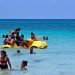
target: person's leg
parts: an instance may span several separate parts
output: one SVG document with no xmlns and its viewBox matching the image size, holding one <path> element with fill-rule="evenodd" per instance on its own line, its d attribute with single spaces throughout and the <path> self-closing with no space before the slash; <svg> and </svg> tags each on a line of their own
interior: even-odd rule
<svg viewBox="0 0 75 75">
<path fill-rule="evenodd" d="M 30 50 L 30 54 L 33 54 L 33 47 L 31 47 Z"/>
</svg>

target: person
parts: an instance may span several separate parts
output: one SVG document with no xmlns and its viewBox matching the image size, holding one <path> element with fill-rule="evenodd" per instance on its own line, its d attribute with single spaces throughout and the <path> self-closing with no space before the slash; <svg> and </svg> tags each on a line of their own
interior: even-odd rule
<svg viewBox="0 0 75 75">
<path fill-rule="evenodd" d="M 45 36 L 43 36 L 43 40 L 45 40 Z"/>
<path fill-rule="evenodd" d="M 17 54 L 20 54 L 21 53 L 20 50 L 17 50 Z"/>
<path fill-rule="evenodd" d="M 3 43 L 5 46 L 6 44 L 10 45 L 10 39 L 7 34 L 5 37 L 5 39 Z"/>
<path fill-rule="evenodd" d="M 35 36 L 35 35 L 32 31 L 31 34 L 31 39 L 35 41 L 38 41 L 40 38 L 40 36 Z"/>
<path fill-rule="evenodd" d="M 10 70 L 11 68 L 12 70 L 11 65 L 9 58 L 7 56 L 6 51 L 2 50 L 1 52 L 0 63 L 0 68 L 1 70 L 6 69 L 8 69 L 8 66 L 9 64 Z M 7 64 L 7 63 L 8 63 L 8 64 Z"/>
<path fill-rule="evenodd" d="M 21 64 L 21 70 L 27 70 L 27 67 L 26 69 L 28 61 L 22 61 Z"/>
<path fill-rule="evenodd" d="M 14 34 L 19 34 L 20 28 L 18 28 L 12 31 L 10 31 L 9 36 L 14 36 Z"/>
<path fill-rule="evenodd" d="M 46 40 L 48 40 L 48 37 L 46 37 Z"/>
<path fill-rule="evenodd" d="M 21 43 L 25 40 L 20 36 L 19 35 L 18 33 L 16 36 L 16 43 L 18 47 L 20 44 Z"/>
<path fill-rule="evenodd" d="M 43 40 L 48 40 L 48 37 L 43 36 Z"/>
<path fill-rule="evenodd" d="M 21 37 L 24 39 L 24 35 L 22 33 Z"/>
<path fill-rule="evenodd" d="M 37 54 L 33 51 L 34 50 L 32 49 L 36 47 L 32 47 L 30 49 L 30 54 Z"/>
</svg>

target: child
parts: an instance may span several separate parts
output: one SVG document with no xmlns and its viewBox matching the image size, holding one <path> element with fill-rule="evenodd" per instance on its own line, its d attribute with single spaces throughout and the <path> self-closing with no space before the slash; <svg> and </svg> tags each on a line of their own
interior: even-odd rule
<svg viewBox="0 0 75 75">
<path fill-rule="evenodd" d="M 27 70 L 27 67 L 26 69 L 28 61 L 22 61 L 21 64 L 21 70 Z"/>
</svg>

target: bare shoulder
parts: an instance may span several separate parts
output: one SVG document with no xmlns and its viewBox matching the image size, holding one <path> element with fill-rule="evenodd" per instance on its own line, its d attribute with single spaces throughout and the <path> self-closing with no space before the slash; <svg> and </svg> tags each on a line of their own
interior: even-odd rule
<svg viewBox="0 0 75 75">
<path fill-rule="evenodd" d="M 6 60 L 9 60 L 8 56 L 7 58 L 6 56 Z"/>
</svg>

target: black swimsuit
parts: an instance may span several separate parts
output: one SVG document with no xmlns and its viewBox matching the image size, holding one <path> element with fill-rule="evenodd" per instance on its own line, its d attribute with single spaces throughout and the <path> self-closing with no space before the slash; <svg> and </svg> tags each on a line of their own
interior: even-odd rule
<svg viewBox="0 0 75 75">
<path fill-rule="evenodd" d="M 8 65 L 7 64 L 5 65 L 0 64 L 0 69 L 8 69 Z"/>
</svg>

